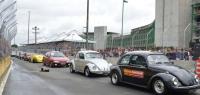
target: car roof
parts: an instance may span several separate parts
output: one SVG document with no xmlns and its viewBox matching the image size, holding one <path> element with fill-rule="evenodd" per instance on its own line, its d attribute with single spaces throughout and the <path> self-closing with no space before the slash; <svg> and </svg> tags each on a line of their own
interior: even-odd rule
<svg viewBox="0 0 200 95">
<path fill-rule="evenodd" d="M 59 53 L 57 52 L 61 53 L 63 52 L 57 51 L 50 51 L 46 53 Z"/>
<path fill-rule="evenodd" d="M 99 53 L 99 52 L 91 50 L 84 50 L 82 51 L 77 52 L 80 53 L 85 53 L 83 54 L 88 53 Z"/>
<path fill-rule="evenodd" d="M 132 51 L 125 54 L 133 54 L 146 55 L 144 56 L 156 54 L 163 55 L 163 53 L 158 52 L 146 51 Z"/>
</svg>

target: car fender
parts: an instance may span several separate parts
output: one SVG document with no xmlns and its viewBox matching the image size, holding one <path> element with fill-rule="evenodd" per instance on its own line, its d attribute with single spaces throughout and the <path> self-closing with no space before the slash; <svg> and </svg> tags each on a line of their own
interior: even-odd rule
<svg viewBox="0 0 200 95">
<path fill-rule="evenodd" d="M 148 82 L 148 87 L 151 88 L 152 83 L 155 78 L 159 78 L 163 80 L 163 81 L 167 87 L 171 87 L 172 86 L 172 82 L 171 81 L 174 76 L 168 73 L 159 73 L 151 77 L 149 81 Z"/>
<path fill-rule="evenodd" d="M 74 60 L 71 60 L 70 66 L 71 64 L 73 66 L 73 70 L 75 70 L 75 65 L 76 67 L 75 62 Z"/>
<path fill-rule="evenodd" d="M 93 69 L 91 69 L 94 65 L 96 65 L 90 62 L 88 63 L 87 63 L 84 69 L 87 67 L 88 67 L 90 71 Z"/>
<path fill-rule="evenodd" d="M 115 71 L 119 73 L 120 77 L 121 80 L 122 78 L 122 73 L 119 67 L 117 66 L 111 66 L 110 69 L 111 69 L 111 73 Z M 110 77 L 111 77 L 111 76 L 110 75 Z"/>
</svg>

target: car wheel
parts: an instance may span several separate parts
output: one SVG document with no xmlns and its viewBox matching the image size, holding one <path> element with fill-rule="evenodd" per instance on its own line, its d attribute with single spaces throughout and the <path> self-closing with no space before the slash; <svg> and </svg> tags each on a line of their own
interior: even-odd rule
<svg viewBox="0 0 200 95">
<path fill-rule="evenodd" d="M 155 79 L 153 82 L 152 86 L 153 88 L 154 93 L 157 95 L 166 95 L 167 94 L 167 90 L 164 82 L 160 79 Z"/>
<path fill-rule="evenodd" d="M 86 67 L 85 71 L 84 69 L 84 74 L 86 77 L 90 77 L 91 75 L 90 71 L 88 67 Z"/>
<path fill-rule="evenodd" d="M 34 60 L 33 58 L 32 63 L 35 63 L 35 59 Z"/>
<path fill-rule="evenodd" d="M 71 73 L 74 73 L 75 71 L 74 69 L 73 71 L 73 67 L 72 63 L 69 67 Z"/>
<path fill-rule="evenodd" d="M 112 72 L 110 77 L 111 79 L 111 83 L 114 85 L 119 85 L 120 83 L 120 77 L 119 72 L 118 74 L 115 70 L 114 72 Z"/>
<path fill-rule="evenodd" d="M 52 69 L 54 67 L 52 63 L 49 64 L 49 65 Z"/>
</svg>

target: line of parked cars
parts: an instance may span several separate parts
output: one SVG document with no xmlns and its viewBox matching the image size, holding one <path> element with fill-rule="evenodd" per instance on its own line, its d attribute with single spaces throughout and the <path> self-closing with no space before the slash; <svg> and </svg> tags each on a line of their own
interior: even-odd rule
<svg viewBox="0 0 200 95">
<path fill-rule="evenodd" d="M 158 95 L 166 95 L 170 92 L 184 92 L 193 91 L 194 93 L 194 90 L 200 89 L 200 80 L 196 74 L 185 69 L 181 67 L 174 65 L 164 54 L 160 53 L 153 52 L 147 51 L 137 51 L 129 52 L 123 55 L 118 61 L 116 65 L 114 65 L 105 60 L 101 54 L 99 52 L 95 51 L 87 50 L 83 50 L 85 51 L 80 51 L 75 55 L 73 60 L 71 62 L 64 54 L 60 52 L 56 51 L 47 52 L 43 57 L 43 64 L 46 66 L 54 67 L 55 66 L 69 66 L 69 69 L 71 73 L 80 72 L 84 74 L 85 76 L 89 77 L 94 74 L 96 74 L 109 75 L 111 83 L 114 85 L 118 85 L 122 83 L 130 84 L 136 86 L 145 88 L 150 89 L 152 89 L 155 94 Z M 35 59 L 33 57 L 32 61 L 37 59 L 41 57 L 35 55 Z"/>
<path fill-rule="evenodd" d="M 57 51 L 53 51 L 47 52 L 45 55 L 41 54 L 31 53 L 19 51 L 15 54 L 17 55 L 13 55 L 22 60 L 31 62 L 32 63 L 41 63 L 45 66 L 54 67 L 65 67 L 69 66 L 70 62 L 71 63 L 68 57 L 67 57 L 61 52 Z"/>
<path fill-rule="evenodd" d="M 43 59 L 44 55 L 40 54 L 26 52 L 20 51 L 16 51 L 15 55 L 11 55 L 14 57 L 18 58 L 22 60 L 31 62 L 32 63 L 42 63 L 43 61 Z"/>
<path fill-rule="evenodd" d="M 93 74 L 104 74 L 107 75 L 108 73 L 112 84 L 114 85 L 118 85 L 122 83 L 125 83 L 140 87 L 151 89 L 152 89 L 155 94 L 158 95 L 166 95 L 170 92 L 187 92 L 192 90 L 194 93 L 194 90 L 199 89 L 200 89 L 200 81 L 196 74 L 189 71 L 181 67 L 173 65 L 175 64 L 169 60 L 164 54 L 160 53 L 153 52 L 147 51 L 139 51 L 129 52 L 123 55 L 118 61 L 116 65 L 113 65 L 105 60 L 103 58 L 101 54 L 95 51 L 81 51 L 77 53 L 70 66 L 70 72 L 72 73 L 76 72 L 80 72 L 84 74 L 84 75 L 88 77 L 92 75 Z"/>
</svg>

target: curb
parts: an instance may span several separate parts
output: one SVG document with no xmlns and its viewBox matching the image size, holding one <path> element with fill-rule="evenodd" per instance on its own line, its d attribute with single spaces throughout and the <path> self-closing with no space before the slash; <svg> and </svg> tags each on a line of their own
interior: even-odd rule
<svg viewBox="0 0 200 95">
<path fill-rule="evenodd" d="M 7 81 L 12 67 L 13 62 L 12 60 L 9 68 L 4 78 L 3 79 L 2 83 L 0 85 L 0 95 L 2 95 Z"/>
</svg>

